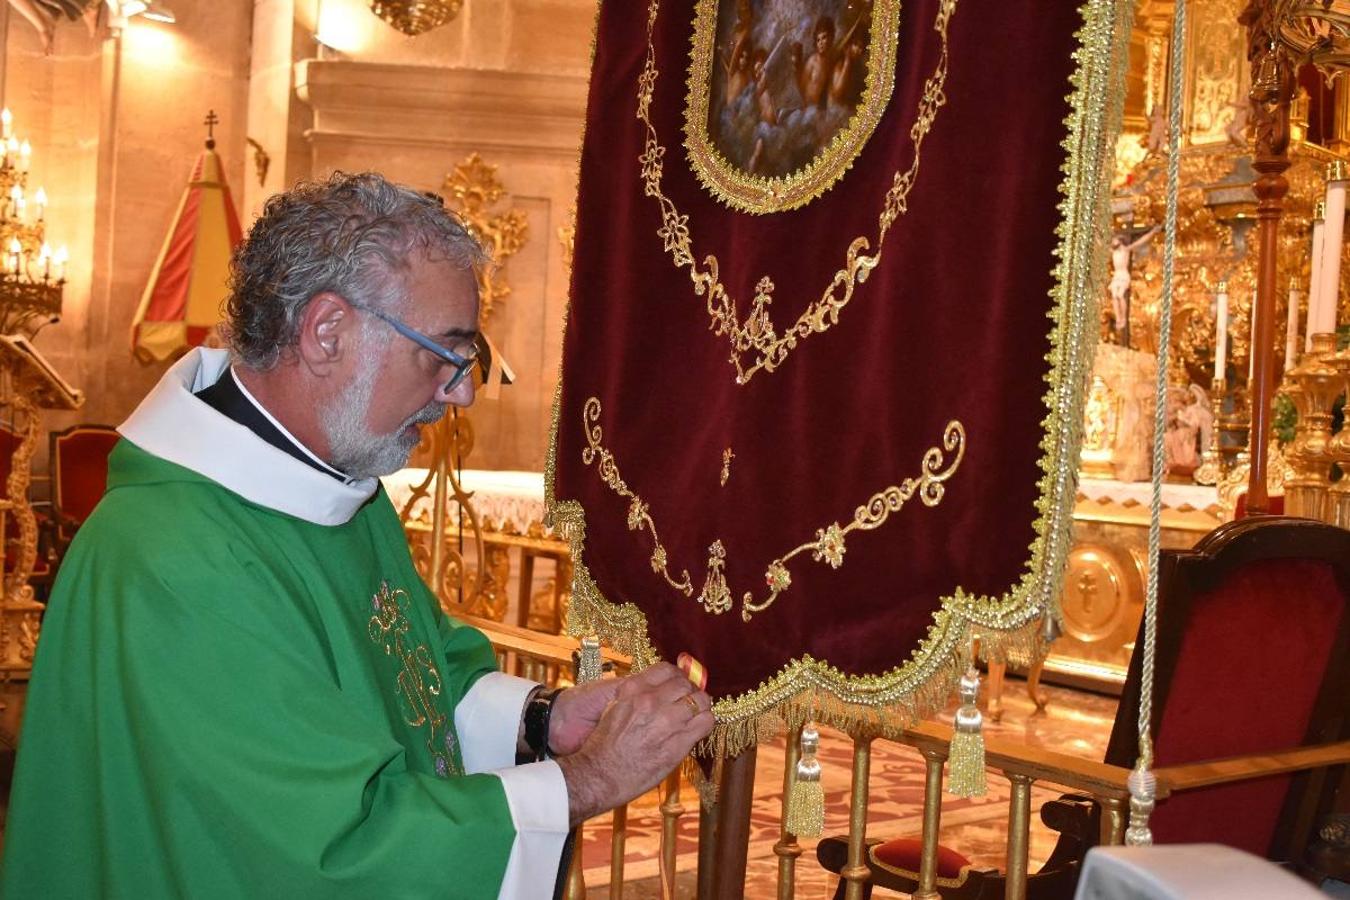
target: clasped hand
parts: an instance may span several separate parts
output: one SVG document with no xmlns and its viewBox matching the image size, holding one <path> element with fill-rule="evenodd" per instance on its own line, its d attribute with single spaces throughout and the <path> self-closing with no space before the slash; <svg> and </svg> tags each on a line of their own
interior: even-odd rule
<svg viewBox="0 0 1350 900">
<path fill-rule="evenodd" d="M 679 670 L 668 663 L 659 663 L 635 675 L 586 683 L 566 690 L 555 700 L 548 741 L 566 780 L 572 825 L 630 801 L 656 786 L 711 729 L 714 723 L 709 695 L 694 688 Z"/>
</svg>

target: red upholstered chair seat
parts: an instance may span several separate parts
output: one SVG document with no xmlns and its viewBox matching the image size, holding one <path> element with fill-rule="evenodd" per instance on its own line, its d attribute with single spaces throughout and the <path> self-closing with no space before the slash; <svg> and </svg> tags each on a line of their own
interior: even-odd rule
<svg viewBox="0 0 1350 900">
<path fill-rule="evenodd" d="M 921 861 L 922 845 L 920 838 L 899 838 L 869 847 L 869 853 L 876 864 L 900 874 L 917 879 Z M 955 885 L 964 880 L 972 863 L 967 857 L 952 849 L 939 845 L 937 853 L 937 878 Z"/>
</svg>

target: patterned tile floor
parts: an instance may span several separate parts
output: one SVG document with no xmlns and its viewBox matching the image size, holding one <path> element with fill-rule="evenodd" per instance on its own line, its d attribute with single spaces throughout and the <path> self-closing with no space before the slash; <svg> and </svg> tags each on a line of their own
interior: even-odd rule
<svg viewBox="0 0 1350 900">
<path fill-rule="evenodd" d="M 988 725 L 991 734 L 1092 759 L 1101 760 L 1117 706 L 1116 699 L 1062 688 L 1044 687 L 1050 701 L 1046 712 L 1036 713 L 1020 680 L 1008 680 L 1002 722 Z M 868 835 L 879 837 L 919 835 L 923 790 L 923 761 L 915 750 L 879 742 L 873 748 Z M 969 799 L 946 797 L 942 814 L 941 842 L 964 852 L 976 865 L 1002 867 L 1007 826 L 1008 782 L 991 771 L 987 796 Z M 754 900 L 777 897 L 777 858 L 771 850 L 777 839 L 782 798 L 783 740 L 760 748 L 757 763 L 745 897 Z M 654 793 L 634 804 L 629 813 L 623 896 L 632 900 L 660 897 L 657 859 L 661 818 Z M 852 746 L 841 734 L 824 731 L 821 754 L 827 809 L 825 835 L 846 834 Z M 610 821 L 602 819 L 590 824 L 583 834 L 583 865 L 589 897 L 609 897 Z M 677 861 L 678 897 L 692 897 L 697 845 L 697 812 L 695 795 L 687 786 L 682 797 L 687 812 L 681 820 Z M 816 863 L 813 839 L 806 839 L 796 867 L 796 898 L 831 898 L 836 880 Z M 1049 856 L 1056 838 L 1033 814 L 1031 841 L 1032 871 Z M 1051 786 L 1033 787 L 1033 809 L 1061 793 Z M 876 896 L 902 896 L 877 889 Z"/>
</svg>

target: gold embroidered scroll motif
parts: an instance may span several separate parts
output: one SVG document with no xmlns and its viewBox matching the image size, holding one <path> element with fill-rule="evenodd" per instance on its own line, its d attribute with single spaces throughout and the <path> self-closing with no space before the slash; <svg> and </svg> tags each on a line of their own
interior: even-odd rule
<svg viewBox="0 0 1350 900">
<path fill-rule="evenodd" d="M 938 506 L 945 493 L 945 484 L 959 467 L 964 456 L 966 435 L 961 422 L 953 420 L 944 429 L 942 448 L 930 447 L 923 456 L 919 475 L 881 490 L 855 509 L 851 521 L 843 527 L 836 521 L 816 531 L 815 539 L 801 544 L 774 560 L 765 568 L 765 581 L 770 593 L 762 600 L 756 601 L 752 592 L 746 591 L 741 598 L 741 619 L 748 622 L 754 614 L 767 609 L 792 584 L 787 562 L 808 550 L 813 560 L 837 569 L 843 564 L 846 536 L 855 531 L 877 529 L 917 494 L 926 507 Z M 647 504 L 631 490 L 621 476 L 612 452 L 602 446 L 603 434 L 599 421 L 602 409 L 599 399 L 591 396 L 583 407 L 583 426 L 588 446 L 582 449 L 582 461 L 589 466 L 599 459 L 599 476 L 616 494 L 630 501 L 627 523 L 629 531 L 647 530 L 653 545 L 650 561 L 653 570 L 684 596 L 692 596 L 692 586 L 687 569 L 678 582 L 668 574 L 668 553 L 660 541 Z M 735 601 L 724 575 L 726 551 L 721 540 L 716 540 L 710 547 L 704 586 L 697 599 L 706 611 L 716 615 L 731 611 Z M 947 463 L 944 452 L 955 456 Z"/>
<path fill-rule="evenodd" d="M 464 773 L 455 755 L 456 739 L 451 720 L 439 707 L 437 701 L 442 692 L 442 680 L 426 643 L 409 648 L 405 639 L 411 626 L 402 608 L 410 597 L 404 589 L 392 589 L 383 581 L 371 601 L 373 613 L 368 622 L 368 633 L 375 644 L 382 647 L 386 655 L 397 657 L 401 664 L 396 682 L 405 722 L 412 728 L 428 730 L 427 745 L 437 774 L 444 778 Z"/>
<path fill-rule="evenodd" d="M 658 18 L 660 0 L 649 0 L 647 56 L 639 81 L 637 115 L 645 129 L 644 150 L 640 157 L 644 194 L 658 200 L 662 221 L 658 236 L 677 267 L 688 269 L 696 296 L 705 296 L 712 332 L 729 340 L 736 384 L 744 385 L 759 371 L 773 372 L 810 334 L 823 333 L 839 321 L 840 313 L 881 259 L 882 246 L 891 227 L 908 210 L 908 198 L 918 177 L 922 146 L 947 98 L 944 91 L 949 64 L 948 25 L 959 0 L 942 0 L 932 26 L 939 36 L 941 50 L 936 67 L 925 83 L 915 119 L 909 130 L 914 152 L 909 168 L 895 173 L 891 187 L 884 196 L 875 237 L 856 236 L 844 252 L 844 267 L 837 271 L 818 299 L 810 304 L 791 326 L 780 333 L 768 312 L 773 300 L 774 283 L 767 275 L 759 279 L 745 321 L 738 316 L 738 304 L 720 281 L 718 256 L 708 254 L 701 263 L 695 258 L 690 220 L 663 191 L 662 180 L 666 150 L 651 120 L 650 109 L 658 77 L 653 30 Z M 892 59 L 895 35 L 891 35 Z"/>
<path fill-rule="evenodd" d="M 802 207 L 830 189 L 847 171 L 879 123 L 893 93 L 901 4 L 896 0 L 855 3 L 844 0 L 813 0 L 791 4 L 777 0 L 756 4 L 746 0 L 699 0 L 696 11 L 686 107 L 685 144 L 693 169 L 705 187 L 722 202 L 742 211 L 760 214 Z"/>
</svg>

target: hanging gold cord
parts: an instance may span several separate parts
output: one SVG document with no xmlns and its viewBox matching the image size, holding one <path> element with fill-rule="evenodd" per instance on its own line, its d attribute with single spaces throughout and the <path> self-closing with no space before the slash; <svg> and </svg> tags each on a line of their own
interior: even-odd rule
<svg viewBox="0 0 1350 900">
<path fill-rule="evenodd" d="M 1140 756 L 1128 780 L 1131 796 L 1129 822 L 1125 837 L 1127 845 L 1151 845 L 1153 840 L 1148 821 L 1156 800 L 1156 778 L 1153 773 L 1153 751 L 1151 730 L 1157 625 L 1161 495 L 1165 453 L 1166 402 L 1173 300 L 1178 197 L 1183 61 L 1186 33 L 1186 3 L 1176 3 L 1170 54 L 1168 101 L 1169 132 L 1165 206 L 1163 278 L 1160 314 L 1155 405 L 1147 581 L 1144 614 L 1144 637 L 1138 727 Z"/>
</svg>

